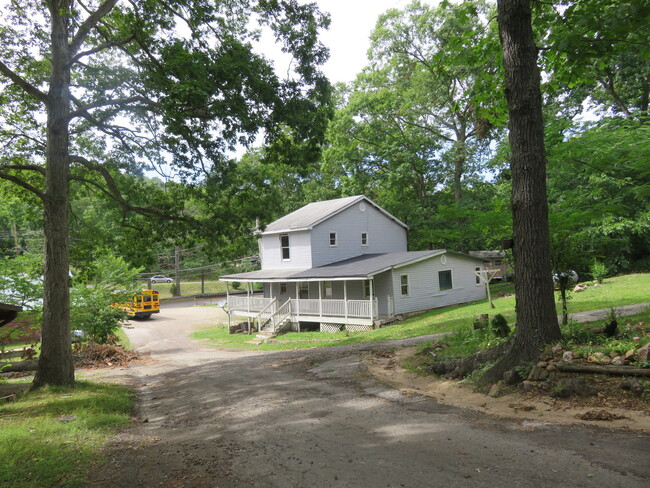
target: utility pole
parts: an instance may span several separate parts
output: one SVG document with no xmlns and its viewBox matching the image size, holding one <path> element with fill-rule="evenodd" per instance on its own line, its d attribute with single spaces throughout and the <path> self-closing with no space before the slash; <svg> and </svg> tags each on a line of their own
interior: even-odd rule
<svg viewBox="0 0 650 488">
<path fill-rule="evenodd" d="M 15 252 L 16 256 L 19 256 L 21 252 L 20 245 L 16 223 L 14 221 L 13 223 L 13 227 L 12 236 L 13 234 Z"/>
<path fill-rule="evenodd" d="M 174 296 L 178 297 L 181 296 L 181 291 L 180 268 L 180 253 L 181 251 L 180 246 L 176 246 L 175 249 L 175 289 Z"/>
</svg>

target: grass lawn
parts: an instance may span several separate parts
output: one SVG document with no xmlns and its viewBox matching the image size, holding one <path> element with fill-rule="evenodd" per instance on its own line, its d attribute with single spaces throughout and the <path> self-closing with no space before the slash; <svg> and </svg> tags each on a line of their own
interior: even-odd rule
<svg viewBox="0 0 650 488">
<path fill-rule="evenodd" d="M 19 394 L 15 402 L 0 403 L 0 486 L 16 488 L 30 488 L 55 486 L 69 488 L 85 486 L 86 480 L 85 473 L 99 461 L 98 453 L 103 443 L 120 428 L 128 425 L 134 400 L 132 392 L 126 386 L 78 381 L 75 388 L 46 388 L 36 391 Z M 18 386 L 4 381 L 0 386 L 0 391 L 6 391 Z"/>
<path fill-rule="evenodd" d="M 181 290 L 182 296 L 192 296 L 201 293 L 201 282 L 181 282 Z M 205 280 L 204 293 L 226 293 L 226 283 L 217 281 L 209 281 Z M 170 291 L 173 284 L 164 283 L 152 284 L 152 288 L 160 293 L 161 298 L 165 298 L 173 296 Z M 232 285 L 230 285 L 230 290 L 233 291 Z"/>
<path fill-rule="evenodd" d="M 428 311 L 411 317 L 395 325 L 367 332 L 350 333 L 345 331 L 337 333 L 308 332 L 283 334 L 277 338 L 282 343 L 257 344 L 245 344 L 254 339 L 254 335 L 236 334 L 229 334 L 224 324 L 211 329 L 194 333 L 193 338 L 205 339 L 207 344 L 214 347 L 265 350 L 277 350 L 333 346 L 405 338 L 443 332 L 471 330 L 474 319 L 481 314 L 502 314 L 511 325 L 515 320 L 515 299 L 513 295 L 500 297 L 499 293 L 507 295 L 513 293 L 513 285 L 505 283 L 492 285 L 491 292 L 495 309 L 490 309 L 487 299 L 480 301 Z M 585 292 L 571 293 L 568 303 L 569 313 L 608 308 L 646 302 L 650 302 L 650 274 L 634 274 L 606 279 L 602 285 L 589 287 Z M 560 303 L 556 309 L 560 314 Z"/>
</svg>

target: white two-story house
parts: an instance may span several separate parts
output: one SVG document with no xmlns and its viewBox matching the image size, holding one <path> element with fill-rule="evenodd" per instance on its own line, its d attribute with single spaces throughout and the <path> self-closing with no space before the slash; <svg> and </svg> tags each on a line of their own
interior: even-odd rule
<svg viewBox="0 0 650 488">
<path fill-rule="evenodd" d="M 475 272 L 483 269 L 483 259 L 444 250 L 407 251 L 407 225 L 364 196 L 360 195 L 309 204 L 271 223 L 259 235 L 261 270 L 219 277 L 221 281 L 263 284 L 263 294 L 228 295 L 228 305 L 231 317 L 244 317 L 264 328 L 275 330 L 286 327 L 297 331 L 306 326 L 334 332 L 344 327 L 349 330 L 369 330 L 402 314 L 482 299 L 486 296 L 485 284 L 481 283 Z"/>
</svg>

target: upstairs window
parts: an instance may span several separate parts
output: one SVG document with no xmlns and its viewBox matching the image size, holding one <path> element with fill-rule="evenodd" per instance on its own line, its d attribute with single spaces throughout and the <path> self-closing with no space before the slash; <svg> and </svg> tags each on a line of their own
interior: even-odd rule
<svg viewBox="0 0 650 488">
<path fill-rule="evenodd" d="M 440 291 L 449 290 L 453 288 L 452 279 L 452 274 L 451 270 L 445 270 L 443 271 L 439 271 L 439 287 Z"/>
<path fill-rule="evenodd" d="M 364 233 L 366 232 L 362 233 L 361 234 L 361 245 L 364 246 L 368 246 L 368 233 Z"/>
<path fill-rule="evenodd" d="M 400 277 L 401 292 L 401 296 L 405 297 L 409 295 L 409 275 L 407 274 L 402 274 Z"/>
<path fill-rule="evenodd" d="M 337 247 L 337 236 L 336 232 L 330 232 L 329 235 L 329 243 L 330 247 Z"/>
<path fill-rule="evenodd" d="M 280 237 L 281 256 L 283 261 L 287 261 L 290 260 L 290 252 L 289 235 L 287 234 L 281 234 Z"/>
</svg>

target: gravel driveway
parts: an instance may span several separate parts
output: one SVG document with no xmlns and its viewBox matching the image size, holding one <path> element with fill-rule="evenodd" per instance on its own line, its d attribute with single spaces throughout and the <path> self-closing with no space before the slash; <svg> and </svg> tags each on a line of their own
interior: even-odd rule
<svg viewBox="0 0 650 488">
<path fill-rule="evenodd" d="M 365 372 L 362 348 L 268 353 L 218 351 L 186 338 L 189 331 L 215 323 L 221 311 L 215 308 L 167 306 L 151 321 L 137 322 L 127 331 L 136 349 L 151 352 L 154 362 L 113 371 L 112 376 L 130 380 L 139 389 L 139 423 L 117 436 L 105 452 L 108 462 L 94 473 L 91 487 L 280 487 L 480 487 L 503 486 L 540 488 L 547 487 L 645 487 L 650 485 L 650 435 L 588 427 L 567 427 L 541 422 L 500 420 L 441 404 L 421 396 L 406 396 L 377 382 Z"/>
</svg>

